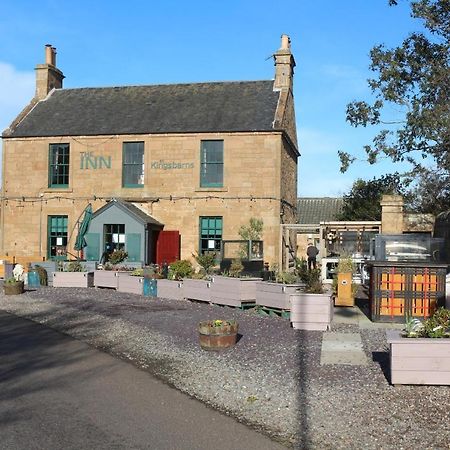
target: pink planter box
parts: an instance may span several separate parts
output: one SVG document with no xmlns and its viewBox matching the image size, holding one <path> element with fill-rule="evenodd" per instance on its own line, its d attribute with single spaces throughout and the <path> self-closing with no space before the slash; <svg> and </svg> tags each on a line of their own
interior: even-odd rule
<svg viewBox="0 0 450 450">
<path fill-rule="evenodd" d="M 238 307 L 242 306 L 243 303 L 256 303 L 256 284 L 262 280 L 258 278 L 236 278 L 220 276 L 214 276 L 210 287 L 211 293 L 211 302 L 217 304 Z"/>
<path fill-rule="evenodd" d="M 184 298 L 194 300 L 210 302 L 211 300 L 211 293 L 210 286 L 211 282 L 205 280 L 197 279 L 183 279 L 183 290 Z"/>
<path fill-rule="evenodd" d="M 390 346 L 390 360 L 391 384 L 449 385 L 450 385 L 450 339 L 446 338 L 408 338 L 402 337 L 399 331 L 393 330 L 387 330 L 387 340 Z"/>
<path fill-rule="evenodd" d="M 126 275 L 121 274 L 117 277 L 118 281 L 118 285 L 117 290 L 121 292 L 131 293 L 136 294 L 143 295 L 144 278 L 136 276 Z"/>
<path fill-rule="evenodd" d="M 93 287 L 94 276 L 93 272 L 53 272 L 53 287 Z"/>
<path fill-rule="evenodd" d="M 291 305 L 290 302 L 290 295 L 298 292 L 300 285 L 294 284 L 291 285 L 278 283 L 266 282 L 257 282 L 256 289 L 256 304 L 262 306 L 286 310 L 290 310 Z"/>
<path fill-rule="evenodd" d="M 291 309 L 290 320 L 294 329 L 311 330 L 315 330 L 324 331 L 330 329 L 334 310 L 332 296 L 329 294 L 298 293 L 290 296 Z"/>
<path fill-rule="evenodd" d="M 183 289 L 183 282 L 179 281 L 163 279 L 157 279 L 157 295 L 159 298 L 163 298 L 179 300 L 183 300 L 184 296 Z"/>
<path fill-rule="evenodd" d="M 119 277 L 123 276 L 127 277 L 130 276 L 130 272 L 109 271 L 107 270 L 94 270 L 94 286 L 97 287 L 109 288 L 118 289 Z"/>
</svg>

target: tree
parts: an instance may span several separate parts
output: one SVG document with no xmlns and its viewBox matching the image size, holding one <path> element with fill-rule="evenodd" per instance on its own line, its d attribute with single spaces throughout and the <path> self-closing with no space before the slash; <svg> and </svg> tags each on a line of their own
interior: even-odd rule
<svg viewBox="0 0 450 450">
<path fill-rule="evenodd" d="M 373 125 L 381 127 L 380 131 L 374 136 L 372 144 L 364 147 L 369 164 L 374 164 L 380 156 L 391 158 L 394 162 L 405 161 L 411 163 L 411 170 L 408 175 L 423 182 L 429 181 L 428 176 L 432 173 L 440 177 L 439 184 L 443 185 L 450 176 L 450 48 L 449 40 L 450 32 L 450 0 L 411 0 L 411 16 L 424 22 L 425 31 L 410 34 L 399 47 L 388 49 L 383 45 L 376 45 L 370 52 L 371 63 L 370 69 L 376 74 L 375 78 L 368 81 L 375 98 L 372 105 L 365 101 L 354 101 L 347 106 L 347 121 L 355 127 Z M 349 166 L 356 158 L 348 153 L 339 150 L 341 162 L 341 172 L 345 172 Z M 400 117 L 385 117 L 393 111 L 400 111 Z M 395 5 L 398 1 L 390 0 L 388 4 Z"/>
<path fill-rule="evenodd" d="M 399 173 L 381 176 L 379 179 L 374 178 L 368 181 L 361 179 L 356 180 L 348 194 L 343 195 L 343 207 L 342 212 L 338 215 L 338 220 L 354 221 L 381 220 L 381 209 L 380 202 L 383 194 L 397 194 L 406 196 L 406 193 L 402 185 Z"/>
</svg>

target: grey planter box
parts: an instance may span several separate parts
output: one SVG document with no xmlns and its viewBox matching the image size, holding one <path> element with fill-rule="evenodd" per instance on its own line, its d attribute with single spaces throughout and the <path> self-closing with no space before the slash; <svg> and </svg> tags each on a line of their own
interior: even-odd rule
<svg viewBox="0 0 450 450">
<path fill-rule="evenodd" d="M 211 282 L 206 280 L 196 279 L 183 279 L 183 292 L 184 298 L 194 300 L 209 302 L 211 301 L 211 292 L 210 288 Z"/>
<path fill-rule="evenodd" d="M 53 287 L 93 287 L 94 276 L 94 272 L 53 272 Z"/>
<path fill-rule="evenodd" d="M 236 278 L 220 276 L 214 276 L 210 286 L 211 298 L 211 302 L 216 304 L 240 307 L 245 303 L 249 303 L 253 304 L 256 303 L 256 285 L 262 280 L 259 278 Z"/>
<path fill-rule="evenodd" d="M 123 273 L 117 277 L 118 284 L 117 290 L 121 292 L 131 293 L 136 294 L 143 295 L 144 291 L 144 278 L 142 277 L 127 275 L 125 277 Z"/>
<path fill-rule="evenodd" d="M 130 272 L 106 270 L 94 270 L 94 287 L 109 288 L 118 289 L 119 281 L 119 277 L 130 277 Z"/>
<path fill-rule="evenodd" d="M 257 283 L 256 290 L 256 304 L 262 306 L 284 310 L 290 310 L 291 305 L 290 302 L 290 295 L 297 293 L 301 285 L 295 284 L 286 284 L 267 282 L 262 281 Z"/>
<path fill-rule="evenodd" d="M 290 295 L 291 310 L 290 319 L 292 325 L 294 329 L 324 331 L 330 329 L 331 324 L 333 317 L 334 306 L 332 296 L 328 293 L 320 294 L 306 293 L 302 292 L 296 294 Z"/>
<path fill-rule="evenodd" d="M 398 330 L 387 330 L 387 340 L 390 346 L 390 362 L 391 384 L 447 385 L 450 385 L 450 339 L 446 338 L 403 338 Z"/>
<path fill-rule="evenodd" d="M 179 300 L 183 300 L 184 297 L 183 282 L 179 281 L 163 279 L 157 279 L 157 294 L 159 298 L 163 298 Z"/>
</svg>

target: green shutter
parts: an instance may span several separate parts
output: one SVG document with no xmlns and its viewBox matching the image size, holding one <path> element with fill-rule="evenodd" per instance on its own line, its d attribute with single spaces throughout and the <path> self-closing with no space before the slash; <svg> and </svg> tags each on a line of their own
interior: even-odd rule
<svg viewBox="0 0 450 450">
<path fill-rule="evenodd" d="M 141 257 L 141 234 L 137 233 L 126 234 L 126 250 L 128 254 L 127 260 L 131 262 L 138 262 L 144 260 Z"/>
<path fill-rule="evenodd" d="M 86 233 L 85 238 L 87 245 L 85 249 L 85 256 L 86 260 L 91 261 L 100 261 L 100 233 Z"/>
</svg>

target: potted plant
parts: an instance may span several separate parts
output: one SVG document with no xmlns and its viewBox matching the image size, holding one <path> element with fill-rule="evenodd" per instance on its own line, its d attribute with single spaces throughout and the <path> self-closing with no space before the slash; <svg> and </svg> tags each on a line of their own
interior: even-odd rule
<svg viewBox="0 0 450 450">
<path fill-rule="evenodd" d="M 211 284 L 211 274 L 212 270 L 215 265 L 215 253 L 210 253 L 193 255 L 200 267 L 199 272 L 192 272 L 189 278 L 183 278 L 183 292 L 185 298 L 193 300 L 211 302 L 211 296 L 210 288 Z"/>
<path fill-rule="evenodd" d="M 108 260 L 103 266 L 102 269 L 94 271 L 94 286 L 96 287 L 118 289 L 119 283 L 119 277 L 123 275 L 127 276 L 129 271 L 127 268 L 118 266 L 121 262 L 122 264 L 128 256 L 127 252 L 122 249 L 115 250 L 109 255 Z"/>
<path fill-rule="evenodd" d="M 6 279 L 4 283 L 4 291 L 5 295 L 16 295 L 24 293 L 24 269 L 22 265 L 16 264 L 13 270 L 13 276 Z"/>
<path fill-rule="evenodd" d="M 224 272 L 220 275 L 213 275 L 210 290 L 211 288 L 211 302 L 217 304 L 237 307 L 241 307 L 244 305 L 252 305 L 256 304 L 256 288 L 257 282 L 261 281 L 261 278 L 249 277 L 242 277 L 241 275 L 244 267 L 240 259 L 238 258 L 232 260 L 230 267 L 228 272 Z"/>
<path fill-rule="evenodd" d="M 302 285 L 299 281 L 297 274 L 294 272 L 290 272 L 278 271 L 276 267 L 274 268 L 275 276 L 275 281 L 261 281 L 257 283 L 256 290 L 256 304 L 263 307 L 274 308 L 279 310 L 283 310 L 290 311 L 290 300 L 289 302 L 290 295 L 296 293 Z"/>
<path fill-rule="evenodd" d="M 320 269 L 312 269 L 303 276 L 304 285 L 302 289 L 291 295 L 289 300 L 291 305 L 290 321 L 294 329 L 311 330 L 317 330 L 324 331 L 330 328 L 333 315 L 333 305 L 331 293 L 325 289 L 322 283 Z"/>
<path fill-rule="evenodd" d="M 73 261 L 70 261 L 65 267 L 64 271 L 53 272 L 53 287 L 92 287 L 94 279 L 94 272 L 90 271 L 86 271 L 81 262 L 77 260 Z"/>
<path fill-rule="evenodd" d="M 180 300 L 184 299 L 183 280 L 190 277 L 195 272 L 192 263 L 188 260 L 178 260 L 173 262 L 169 265 L 167 279 L 162 279 L 158 280 L 158 297 Z"/>
<path fill-rule="evenodd" d="M 200 322 L 198 326 L 200 347 L 205 350 L 224 350 L 232 347 L 237 343 L 238 323 L 234 320 L 211 320 Z"/>
<path fill-rule="evenodd" d="M 391 384 L 450 385 L 450 309 L 438 308 L 434 314 L 422 322 L 416 318 L 408 318 L 404 330 L 387 330 L 387 340 L 390 347 L 390 366 Z"/>
</svg>

